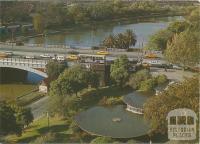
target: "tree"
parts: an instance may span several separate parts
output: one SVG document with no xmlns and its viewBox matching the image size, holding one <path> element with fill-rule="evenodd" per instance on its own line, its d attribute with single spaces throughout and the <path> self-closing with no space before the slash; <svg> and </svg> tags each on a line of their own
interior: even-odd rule
<svg viewBox="0 0 200 144">
<path fill-rule="evenodd" d="M 156 84 L 154 79 L 148 79 L 144 81 L 141 81 L 139 90 L 140 89 L 142 91 L 153 91 L 154 89 L 155 84 Z"/>
<path fill-rule="evenodd" d="M 128 81 L 129 73 L 128 71 L 129 67 L 129 61 L 127 56 L 125 55 L 123 55 L 121 56 L 113 62 L 115 63 L 111 65 L 111 77 L 118 86 L 123 87 L 125 86 L 127 79 Z"/>
<path fill-rule="evenodd" d="M 188 30 L 179 34 L 175 34 L 175 35 L 172 40 L 168 42 L 166 52 L 165 50 L 165 55 L 167 59 L 169 62 L 183 65 L 184 67 L 187 66 L 192 66 L 196 65 L 199 61 L 199 55 L 200 57 L 199 50 L 199 45 L 198 43 L 199 39 L 197 34 Z"/>
<path fill-rule="evenodd" d="M 128 82 L 129 86 L 133 88 L 134 89 L 139 89 L 141 82 L 149 79 L 150 77 L 151 79 L 151 74 L 145 69 L 143 70 L 141 70 L 131 75 Z"/>
<path fill-rule="evenodd" d="M 17 123 L 15 115 L 15 112 L 10 105 L 5 102 L 0 102 L 0 134 L 2 135 L 6 135 L 10 133 L 16 133 L 17 135 L 21 135 L 22 130 L 19 124 Z"/>
<path fill-rule="evenodd" d="M 34 120 L 33 115 L 31 111 L 31 108 L 26 108 L 15 105 L 12 107 L 15 112 L 16 120 L 19 125 L 23 128 L 24 126 L 28 126 L 33 120 L 33 118 Z"/>
<path fill-rule="evenodd" d="M 167 131 L 167 123 L 166 119 L 167 115 L 170 111 L 175 109 L 178 108 L 188 108 L 194 111 L 198 116 L 199 114 L 199 84 L 198 75 L 194 77 L 185 79 L 183 82 L 169 86 L 168 89 L 161 93 L 156 96 L 151 97 L 145 104 L 144 107 L 144 115 L 146 119 L 150 120 L 151 124 L 151 132 L 152 134 L 157 133 L 166 133 Z"/>
<path fill-rule="evenodd" d="M 189 27 L 189 23 L 188 23 L 185 21 L 176 21 L 178 22 L 173 22 L 170 24 L 169 25 L 167 29 L 172 32 L 175 33 L 179 33 L 184 31 Z"/>
<path fill-rule="evenodd" d="M 66 67 L 67 69 L 67 63 L 65 63 L 59 62 L 55 60 L 53 61 L 49 61 L 47 65 L 46 66 L 46 70 L 48 77 L 52 80 L 58 79 L 56 78 L 63 72 Z"/>
<path fill-rule="evenodd" d="M 115 46 L 115 39 L 113 35 L 109 35 L 108 37 L 104 39 L 103 43 L 103 47 L 104 46 L 108 48 L 114 48 Z"/>
<path fill-rule="evenodd" d="M 173 34 L 174 33 L 168 30 L 161 30 L 159 31 L 153 35 L 151 35 L 147 44 L 146 48 L 150 50 L 162 50 L 162 51 L 166 49 L 168 40 L 170 40 L 172 38 Z"/>
<path fill-rule="evenodd" d="M 39 14 L 35 14 L 33 17 L 33 24 L 35 31 L 39 33 L 43 33 L 44 29 L 44 18 L 41 14 L 37 13 Z"/>
<path fill-rule="evenodd" d="M 133 45 L 133 47 L 136 43 L 136 36 L 133 32 L 132 30 L 128 29 L 127 31 L 126 29 L 125 35 L 126 39 L 127 43 L 126 41 L 127 45 L 126 47 L 127 47 L 128 50 L 129 48 L 129 47 Z"/>
</svg>

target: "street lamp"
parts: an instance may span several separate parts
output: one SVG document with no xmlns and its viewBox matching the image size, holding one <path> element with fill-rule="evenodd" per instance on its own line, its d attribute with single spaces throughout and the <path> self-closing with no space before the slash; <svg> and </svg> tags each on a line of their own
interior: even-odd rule
<svg viewBox="0 0 200 144">
<path fill-rule="evenodd" d="M 50 123 L 49 118 L 49 112 L 47 111 L 46 113 L 48 126 L 48 132 L 49 130 Z"/>
</svg>

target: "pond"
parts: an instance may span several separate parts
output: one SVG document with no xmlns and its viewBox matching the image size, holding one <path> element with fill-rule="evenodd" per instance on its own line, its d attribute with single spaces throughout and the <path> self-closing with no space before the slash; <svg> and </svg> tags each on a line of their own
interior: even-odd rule
<svg viewBox="0 0 200 144">
<path fill-rule="evenodd" d="M 26 41 L 28 43 L 34 43 L 38 44 L 42 43 L 49 44 L 59 44 L 66 45 L 87 47 L 96 46 L 100 44 L 104 39 L 104 38 L 110 34 L 116 34 L 124 32 L 128 29 L 132 29 L 135 33 L 137 37 L 137 42 L 135 46 L 136 48 L 141 47 L 146 44 L 149 37 L 151 35 L 157 31 L 161 29 L 162 29 L 166 28 L 169 23 L 177 20 L 181 20 L 184 18 L 179 16 L 175 16 L 173 17 L 154 18 L 136 19 L 131 19 L 127 21 L 115 22 L 103 23 L 94 25 L 90 25 L 83 27 L 84 26 L 76 27 L 69 29 L 65 30 L 64 29 L 62 33 L 52 34 L 53 35 L 48 35 L 44 38 L 45 37 L 37 37 L 31 38 Z"/>
<path fill-rule="evenodd" d="M 130 138 L 142 136 L 147 134 L 149 130 L 149 122 L 145 121 L 143 117 L 143 116 L 126 111 L 124 106 L 120 105 L 118 105 L 118 106 L 106 108 L 105 107 L 97 106 L 87 110 L 87 111 L 81 113 L 75 117 L 75 120 L 81 129 L 93 135 L 110 137 L 115 138 Z"/>
</svg>

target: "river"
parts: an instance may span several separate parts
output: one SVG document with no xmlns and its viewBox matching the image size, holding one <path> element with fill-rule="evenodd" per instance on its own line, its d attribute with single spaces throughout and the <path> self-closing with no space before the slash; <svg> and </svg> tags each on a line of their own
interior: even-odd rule
<svg viewBox="0 0 200 144">
<path fill-rule="evenodd" d="M 179 16 L 173 16 L 175 17 L 170 17 L 154 18 L 138 19 L 136 20 L 134 19 L 127 21 L 104 23 L 93 25 L 87 26 L 75 27 L 70 29 L 64 30 L 60 33 L 48 35 L 45 37 L 37 37 L 31 38 L 26 41 L 28 43 L 40 44 L 43 43 L 51 45 L 51 44 L 55 45 L 56 44 L 66 45 L 77 46 L 89 47 L 94 46 L 101 44 L 105 37 L 109 35 L 110 34 L 116 34 L 124 32 L 128 29 L 130 29 L 134 31 L 137 37 L 137 42 L 135 46 L 136 48 L 141 47 L 141 46 L 146 44 L 150 35 L 161 29 L 163 29 L 167 27 L 169 23 L 175 21 L 179 20 L 183 20 L 183 17 Z"/>
</svg>

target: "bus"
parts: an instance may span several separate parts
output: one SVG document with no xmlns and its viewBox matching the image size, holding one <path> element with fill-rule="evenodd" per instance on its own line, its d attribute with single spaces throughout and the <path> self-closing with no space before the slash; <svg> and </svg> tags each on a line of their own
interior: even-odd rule
<svg viewBox="0 0 200 144">
<path fill-rule="evenodd" d="M 106 56 L 104 55 L 99 55 L 85 54 L 80 54 L 78 55 L 79 59 L 79 62 L 82 63 L 95 63 L 104 64 L 106 60 Z"/>
</svg>

